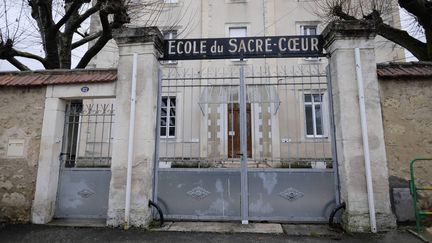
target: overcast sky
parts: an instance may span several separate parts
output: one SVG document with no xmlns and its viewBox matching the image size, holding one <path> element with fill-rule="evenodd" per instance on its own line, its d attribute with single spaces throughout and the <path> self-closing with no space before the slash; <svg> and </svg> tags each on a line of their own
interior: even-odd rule
<svg viewBox="0 0 432 243">
<path fill-rule="evenodd" d="M 21 46 L 20 50 L 28 51 L 29 52 L 40 55 L 43 55 L 42 46 L 38 43 L 29 43 L 24 41 L 20 44 Z M 404 10 L 400 11 L 401 17 L 401 23 L 403 28 L 411 32 L 412 28 L 410 28 L 410 23 L 412 23 L 412 19 Z M 38 62 L 30 59 L 24 58 L 16 58 L 21 61 L 26 65 L 33 70 L 44 69 L 42 65 Z M 76 65 L 87 48 L 87 45 L 84 45 L 78 48 L 73 52 L 72 67 Z M 5 71 L 18 70 L 8 62 L 4 60 L 0 60 L 0 71 Z M 406 55 L 407 61 L 416 61 L 417 59 L 410 53 L 406 51 Z M 424 38 L 418 37 L 424 41 L 426 40 Z"/>
</svg>

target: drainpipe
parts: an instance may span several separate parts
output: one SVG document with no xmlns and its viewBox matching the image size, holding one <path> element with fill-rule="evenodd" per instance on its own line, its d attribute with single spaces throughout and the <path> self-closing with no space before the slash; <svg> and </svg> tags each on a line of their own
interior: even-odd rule
<svg viewBox="0 0 432 243">
<path fill-rule="evenodd" d="M 367 188 L 368 202 L 370 221 L 371 233 L 377 233 L 374 199 L 373 186 L 372 180 L 371 165 L 369 149 L 368 136 L 368 130 L 366 118 L 365 104 L 364 85 L 361 62 L 360 53 L 360 49 L 355 47 L 355 55 L 356 73 L 357 79 L 359 100 L 362 135 L 363 143 L 363 147 L 365 163 L 365 168 Z"/>
<path fill-rule="evenodd" d="M 132 169 L 133 152 L 134 146 L 133 147 L 135 125 L 135 121 L 136 99 L 136 90 L 137 72 L 137 68 L 138 54 L 134 52 L 133 57 L 132 83 L 131 92 L 131 107 L 130 111 L 129 130 L 128 146 L 127 169 L 126 195 L 125 212 L 125 221 L 124 228 L 126 231 L 129 227 L 130 211 L 131 191 Z"/>
</svg>

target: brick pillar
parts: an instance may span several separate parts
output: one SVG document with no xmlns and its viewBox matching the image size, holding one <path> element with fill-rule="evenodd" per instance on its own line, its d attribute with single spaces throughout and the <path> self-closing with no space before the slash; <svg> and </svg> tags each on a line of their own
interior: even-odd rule
<svg viewBox="0 0 432 243">
<path fill-rule="evenodd" d="M 107 224 L 113 226 L 119 226 L 124 223 L 126 188 L 126 178 L 128 151 L 128 139 L 131 97 L 133 54 L 138 53 L 136 97 L 136 112 L 133 161 L 130 225 L 137 227 L 147 227 L 151 219 L 151 211 L 148 206 L 148 202 L 152 195 L 153 185 L 153 176 L 155 141 L 156 115 L 158 87 L 158 59 L 162 45 L 162 35 L 156 27 L 147 27 L 143 28 L 124 28 L 113 34 L 119 49 L 119 55 L 118 76 L 116 92 L 116 106 L 114 135 L 112 159 L 112 175 L 110 187 L 109 204 Z"/>
<path fill-rule="evenodd" d="M 329 63 L 331 72 L 332 88 L 334 104 L 338 168 L 340 178 L 341 198 L 346 204 L 346 209 L 343 215 L 343 225 L 346 230 L 352 232 L 369 232 L 370 228 L 364 157 L 357 82 L 356 77 L 355 48 L 360 48 L 365 97 L 371 164 L 377 224 L 378 231 L 382 231 L 396 226 L 396 222 L 390 206 L 389 188 L 387 162 L 384 138 L 382 115 L 380 103 L 379 87 L 377 78 L 375 52 L 375 32 L 373 27 L 355 22 L 348 22 L 336 21 L 329 24 L 323 32 L 325 43 L 325 48 L 330 55 Z"/>
</svg>

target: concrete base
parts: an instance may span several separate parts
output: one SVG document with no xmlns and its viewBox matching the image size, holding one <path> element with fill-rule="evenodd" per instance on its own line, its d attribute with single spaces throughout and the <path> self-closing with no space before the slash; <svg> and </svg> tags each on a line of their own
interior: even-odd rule
<svg viewBox="0 0 432 243">
<path fill-rule="evenodd" d="M 322 237 L 339 237 L 343 234 L 342 233 L 330 229 L 328 225 L 313 225 L 293 224 L 284 224 L 286 225 L 282 225 L 284 231 L 286 235 L 295 236 L 303 236 Z"/>
<path fill-rule="evenodd" d="M 367 213 L 362 214 L 344 213 L 342 217 L 342 225 L 345 231 L 352 233 L 361 233 L 370 232 L 370 221 L 369 214 Z M 377 213 L 376 216 L 377 228 L 379 232 L 384 232 L 389 231 L 397 227 L 396 222 L 396 217 L 392 214 L 381 214 Z"/>
<path fill-rule="evenodd" d="M 279 234 L 283 234 L 284 232 L 280 224 L 274 224 L 270 223 L 266 224 L 262 223 L 251 223 L 247 225 L 242 224 L 238 223 L 228 222 L 167 222 L 164 227 L 160 228 L 153 229 L 151 230 L 158 231 L 163 231 L 186 232 L 203 232 L 226 233 L 258 233 Z"/>
<path fill-rule="evenodd" d="M 139 228 L 148 228 L 149 225 L 152 220 L 152 217 L 147 208 L 140 210 L 131 209 L 130 214 L 130 226 L 136 227 Z M 124 210 L 111 210 L 108 212 L 108 216 L 107 220 L 106 225 L 113 227 L 115 227 L 124 226 L 125 218 L 125 214 Z"/>
</svg>

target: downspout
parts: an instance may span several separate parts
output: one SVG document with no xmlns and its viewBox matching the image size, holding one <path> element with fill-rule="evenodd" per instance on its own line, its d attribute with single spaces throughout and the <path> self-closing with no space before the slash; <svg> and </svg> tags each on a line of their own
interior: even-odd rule
<svg viewBox="0 0 432 243">
<path fill-rule="evenodd" d="M 358 92 L 360 109 L 361 127 L 362 131 L 363 147 L 365 163 L 366 182 L 367 186 L 368 206 L 369 210 L 371 233 L 377 233 L 374 199 L 373 185 L 372 180 L 371 165 L 369 149 L 368 136 L 368 130 L 366 118 L 365 102 L 364 87 L 364 82 L 362 72 L 361 60 L 360 55 L 360 49 L 355 47 L 355 57 L 356 73 L 358 88 Z"/>
<path fill-rule="evenodd" d="M 135 122 L 136 100 L 136 90 L 137 74 L 137 70 L 138 54 L 134 52 L 133 57 L 132 83 L 131 92 L 131 106 L 130 110 L 129 131 L 128 146 L 127 169 L 126 194 L 125 205 L 125 221 L 124 228 L 126 231 L 129 227 L 131 196 L 131 191 L 132 169 L 132 165 L 134 145 L 133 143 L 134 139 Z"/>
</svg>

